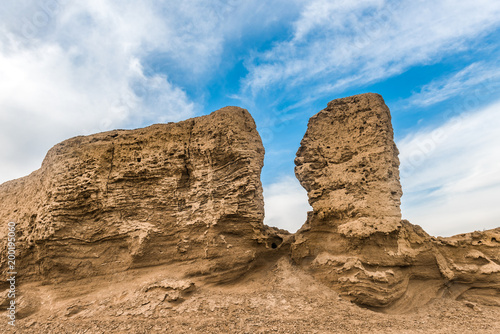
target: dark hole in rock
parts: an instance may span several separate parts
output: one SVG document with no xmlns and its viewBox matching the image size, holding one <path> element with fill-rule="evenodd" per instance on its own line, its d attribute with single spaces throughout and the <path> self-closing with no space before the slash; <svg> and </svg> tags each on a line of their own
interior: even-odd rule
<svg viewBox="0 0 500 334">
<path fill-rule="evenodd" d="M 141 162 L 142 159 L 141 158 L 137 158 L 137 162 Z"/>
<path fill-rule="evenodd" d="M 267 244 L 267 247 L 270 247 L 272 249 L 277 249 L 283 243 L 283 239 L 282 238 L 278 236 L 274 236 L 272 239 L 271 238 Z"/>
</svg>

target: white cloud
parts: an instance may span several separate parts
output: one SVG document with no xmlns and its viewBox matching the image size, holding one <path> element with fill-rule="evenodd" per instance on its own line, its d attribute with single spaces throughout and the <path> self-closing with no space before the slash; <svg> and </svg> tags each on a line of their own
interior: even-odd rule
<svg viewBox="0 0 500 334">
<path fill-rule="evenodd" d="M 478 98 L 494 91 L 494 83 L 500 78 L 500 68 L 496 64 L 484 63 L 474 63 L 459 71 L 449 76 L 432 81 L 424 86 L 417 92 L 416 92 L 409 98 L 402 102 L 408 106 L 427 106 L 444 101 L 454 96 L 466 93 L 469 95 L 477 95 Z"/>
<path fill-rule="evenodd" d="M 9 3 L 5 12 L 11 15 L 2 17 L 0 48 L 0 154 L 0 182 L 25 175 L 39 166 L 47 150 L 56 143 L 69 137 L 123 127 L 137 127 L 157 122 L 176 121 L 195 115 L 196 106 L 181 88 L 169 82 L 166 75 L 144 73 L 141 57 L 153 50 L 166 52 L 175 48 L 176 54 L 184 57 L 186 63 L 195 58 L 202 59 L 211 51 L 203 46 L 214 41 L 200 36 L 200 48 L 190 47 L 191 58 L 186 56 L 188 44 L 182 44 L 183 34 L 175 35 L 152 8 L 136 3 L 132 5 L 109 1 L 68 2 L 64 1 L 46 1 L 38 5 L 32 1 L 24 1 L 16 4 Z M 191 65 L 202 63 L 193 61 Z"/>
<path fill-rule="evenodd" d="M 63 0 L 21 0 L 5 2 L 0 13 L 0 148 L 0 182 L 22 176 L 39 167 L 45 153 L 54 144 L 69 137 L 117 128 L 139 127 L 153 123 L 185 119 L 201 112 L 201 107 L 190 98 L 179 82 L 173 82 L 173 70 L 180 81 L 201 84 L 217 69 L 228 41 L 237 41 L 243 35 L 250 32 L 258 34 L 274 23 L 292 16 L 296 5 L 293 1 L 277 1 L 272 4 L 266 4 L 259 1 L 218 1 L 196 0 L 158 2 L 150 0 L 132 2 L 119 0 L 93 0 L 78 2 Z"/>
<path fill-rule="evenodd" d="M 334 1 L 316 0 L 308 3 L 304 8 L 300 17 L 294 24 L 295 29 L 293 37 L 258 55 L 249 66 L 250 72 L 245 81 L 246 87 L 255 93 L 286 82 L 286 89 L 291 89 L 295 86 L 309 84 L 317 94 L 321 94 L 344 90 L 350 87 L 370 83 L 402 72 L 411 66 L 418 64 L 425 64 L 439 60 L 441 56 L 469 47 L 476 38 L 499 27 L 500 3 L 494 0 L 480 0 L 473 2 L 467 0 L 453 1 L 388 1 L 381 0 L 347 1 Z"/>
<path fill-rule="evenodd" d="M 302 41 L 316 30 L 322 30 L 325 26 L 331 29 L 343 29 L 347 26 L 350 29 L 355 29 L 359 22 L 358 13 L 369 8 L 380 9 L 385 4 L 384 0 L 369 0 L 347 1 L 316 0 L 308 3 L 304 8 L 299 19 L 294 23 L 295 33 L 293 39 L 294 42 Z"/>
<path fill-rule="evenodd" d="M 272 226 L 287 230 L 293 233 L 301 227 L 305 223 L 307 216 L 307 211 L 313 211 L 308 202 L 307 193 L 295 177 L 287 176 L 276 182 L 264 187 L 265 213 L 265 218 L 264 223 L 269 226 Z"/>
<path fill-rule="evenodd" d="M 500 207 L 497 202 L 500 197 L 500 147 L 500 137 L 497 132 L 500 127 L 500 101 L 481 110 L 460 115 L 451 119 L 441 126 L 433 129 L 426 129 L 405 138 L 398 143 L 401 163 L 401 180 L 403 187 L 403 216 L 415 224 L 421 225 L 428 233 L 435 235 L 448 235 L 498 227 L 500 220 Z"/>
</svg>

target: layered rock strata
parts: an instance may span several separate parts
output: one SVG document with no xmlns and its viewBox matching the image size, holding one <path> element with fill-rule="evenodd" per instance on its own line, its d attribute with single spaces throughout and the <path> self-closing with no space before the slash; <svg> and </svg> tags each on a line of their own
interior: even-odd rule
<svg viewBox="0 0 500 334">
<path fill-rule="evenodd" d="M 399 300 L 399 308 L 404 308 L 406 303 L 414 305 L 417 298 L 423 303 L 431 298 L 444 294 L 454 286 L 460 286 L 460 294 L 476 287 L 488 288 L 490 295 L 498 294 L 500 244 L 490 234 L 495 232 L 476 233 L 476 239 L 485 239 L 475 243 L 467 236 L 451 238 L 432 238 L 419 227 L 402 220 L 399 206 L 402 192 L 399 180 L 399 168 L 398 151 L 394 143 L 390 113 L 381 96 L 376 94 L 363 94 L 331 101 L 326 108 L 311 118 L 295 160 L 297 178 L 307 191 L 313 211 L 308 213 L 307 223 L 296 233 L 292 251 L 292 258 L 319 279 L 360 304 L 376 307 L 385 307 Z"/>
<path fill-rule="evenodd" d="M 0 222 L 17 222 L 18 271 L 22 277 L 31 279 L 60 280 L 115 273 L 131 268 L 145 267 L 176 262 L 186 264 L 186 275 L 206 275 L 218 281 L 235 278 L 244 273 L 264 253 L 280 243 L 280 237 L 269 238 L 269 229 L 264 229 L 263 221 L 264 213 L 260 172 L 263 165 L 264 149 L 253 119 L 246 110 L 235 107 L 226 107 L 211 114 L 177 123 L 159 124 L 136 130 L 119 130 L 73 138 L 58 144 L 49 151 L 40 169 L 25 177 L 0 185 Z M 6 270 L 5 256 L 2 257 L 2 271 Z M 2 235 L 3 247 L 6 240 Z"/>
<path fill-rule="evenodd" d="M 296 175 L 308 193 L 312 209 L 304 225 L 295 235 L 263 225 L 264 209 L 260 172 L 263 165 L 264 149 L 253 119 L 245 109 L 226 107 L 211 114 L 177 123 L 159 124 L 136 130 L 118 130 L 66 140 L 49 151 L 40 169 L 25 177 L 0 185 L 0 220 L 5 226 L 0 231 L 0 268 L 4 276 L 7 271 L 7 222 L 16 222 L 16 269 L 21 285 L 42 286 L 46 294 L 43 302 L 58 304 L 56 291 L 64 284 L 63 298 L 76 299 L 82 289 L 76 279 L 98 286 L 121 282 L 111 300 L 115 300 L 129 289 L 128 281 L 152 281 L 127 297 L 138 313 L 151 299 L 159 307 L 171 308 L 201 289 L 212 289 L 206 283 L 248 282 L 273 272 L 264 273 L 280 258 L 287 264 L 291 256 L 294 272 L 310 275 L 358 304 L 385 310 L 403 312 L 441 296 L 500 306 L 500 229 L 464 234 L 449 238 L 433 238 L 418 226 L 401 219 L 398 151 L 394 143 L 390 112 L 380 95 L 364 94 L 331 101 L 325 110 L 312 117 L 296 158 Z M 42 300 L 28 289 L 24 289 L 19 300 L 19 316 L 28 316 L 41 308 Z M 82 310 L 74 300 L 68 310 L 63 302 L 58 314 L 75 315 Z M 3 281 L 0 305 L 8 306 L 8 288 Z M 301 282 L 290 280 L 295 289 L 307 290 Z M 247 274 L 242 281 L 235 280 Z"/>
</svg>

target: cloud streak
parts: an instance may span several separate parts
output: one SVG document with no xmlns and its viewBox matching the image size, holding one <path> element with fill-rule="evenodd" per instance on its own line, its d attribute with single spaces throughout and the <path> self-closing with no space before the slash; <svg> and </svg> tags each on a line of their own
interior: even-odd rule
<svg viewBox="0 0 500 334">
<path fill-rule="evenodd" d="M 449 99 L 458 95 L 463 95 L 466 93 L 481 96 L 492 91 L 499 86 L 498 79 L 500 79 L 500 68 L 498 64 L 481 62 L 474 63 L 459 71 L 448 76 L 434 80 L 422 87 L 409 98 L 401 103 L 409 107 L 415 106 L 420 107 L 426 107 Z"/>
<path fill-rule="evenodd" d="M 401 73 L 413 65 L 433 63 L 448 53 L 466 49 L 472 45 L 475 37 L 490 32 L 499 27 L 500 3 L 492 0 L 482 0 L 472 3 L 468 1 L 422 1 L 403 2 L 376 0 L 368 0 L 356 2 L 316 0 L 308 3 L 294 24 L 294 35 L 288 40 L 283 42 L 255 57 L 249 68 L 250 72 L 244 82 L 245 88 L 257 93 L 262 90 L 277 87 L 287 90 L 295 86 L 312 85 L 318 95 L 346 90 L 350 87 L 363 85 Z M 286 89 L 280 85 L 286 81 Z"/>
<path fill-rule="evenodd" d="M 405 138 L 398 142 L 400 152 L 402 184 L 404 193 L 403 200 L 403 215 L 413 223 L 420 225 L 428 232 L 435 235 L 449 235 L 467 232 L 473 229 L 479 230 L 497 227 L 499 222 L 500 210 L 497 202 L 500 191 L 500 154 L 500 138 L 497 131 L 500 126 L 500 100 L 483 109 L 456 116 L 439 127 L 422 130 Z"/>
</svg>

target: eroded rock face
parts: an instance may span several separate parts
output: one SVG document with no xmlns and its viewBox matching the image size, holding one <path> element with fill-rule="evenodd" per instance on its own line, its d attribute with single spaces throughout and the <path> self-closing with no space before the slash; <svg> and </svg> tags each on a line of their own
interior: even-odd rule
<svg viewBox="0 0 500 334">
<path fill-rule="evenodd" d="M 491 232 L 477 233 L 475 243 L 471 235 L 451 238 L 432 238 L 419 227 L 402 220 L 399 206 L 402 193 L 399 178 L 398 150 L 394 144 L 390 113 L 381 96 L 376 94 L 364 94 L 331 101 L 328 106 L 310 119 L 307 130 L 297 154 L 295 172 L 300 182 L 307 191 L 313 211 L 308 213 L 308 219 L 304 226 L 296 233 L 291 255 L 294 261 L 308 270 L 318 279 L 326 283 L 357 303 L 375 307 L 394 307 L 400 310 L 418 305 L 440 295 L 449 294 L 457 298 L 463 293 L 488 294 L 490 299 L 500 302 L 498 286 L 500 282 L 498 274 L 500 249 L 497 237 L 490 236 Z"/>
<path fill-rule="evenodd" d="M 436 248 L 436 252 L 440 271 L 449 288 L 446 293 L 453 298 L 462 299 L 488 305 L 500 306 L 500 228 L 484 231 L 477 231 L 458 235 L 446 238 L 433 238 L 433 242 Z"/>
<path fill-rule="evenodd" d="M 381 96 L 376 94 L 365 94 L 336 100 L 329 103 L 326 109 L 310 118 L 307 131 L 302 141 L 295 160 L 296 166 L 296 174 L 303 187 L 308 191 L 309 201 L 315 213 L 343 222 L 338 229 L 342 234 L 362 237 L 377 232 L 390 232 L 398 228 L 401 220 L 400 203 L 402 192 L 399 180 L 399 168 L 398 151 L 394 142 L 390 113 Z"/>
<path fill-rule="evenodd" d="M 42 303 L 54 305 L 54 317 L 99 316 L 104 309 L 126 307 L 129 311 L 112 316 L 158 316 L 157 311 L 174 308 L 204 288 L 208 294 L 214 283 L 232 282 L 237 289 L 262 277 L 276 275 L 272 268 L 279 258 L 301 279 L 286 280 L 294 290 L 308 291 L 309 284 L 299 280 L 318 280 L 356 303 L 395 312 L 405 312 L 436 297 L 445 296 L 470 302 L 500 306 L 500 229 L 464 234 L 449 238 L 433 238 L 418 226 L 401 219 L 398 151 L 394 143 L 389 110 L 380 95 L 365 94 L 331 101 L 327 108 L 311 118 L 296 159 L 296 175 L 307 191 L 313 209 L 304 225 L 295 235 L 263 225 L 264 210 L 260 171 L 263 165 L 264 149 L 252 118 L 245 109 L 226 107 L 209 115 L 177 123 L 154 125 L 144 129 L 111 131 L 90 136 L 72 138 L 57 145 L 49 151 L 40 169 L 28 176 L 0 185 L 0 222 L 17 222 L 17 272 L 22 284 L 18 315 L 22 317 L 45 312 Z M 112 290 L 105 304 L 89 302 L 81 307 L 77 296 L 98 289 Z M 0 248 L 7 248 L 6 227 L 0 230 Z M 7 290 L 3 281 L 0 305 L 8 306 Z M 2 251 L 0 261 L 2 273 L 7 271 L 6 253 Z M 71 281 L 79 278 L 88 285 L 83 293 L 81 283 Z M 43 298 L 37 295 L 37 289 L 45 291 Z M 241 282 L 234 279 L 249 273 Z M 131 280 L 139 286 L 129 287 Z M 60 295 L 67 300 L 59 303 Z"/>
<path fill-rule="evenodd" d="M 268 235 L 263 226 L 263 201 L 260 172 L 263 165 L 264 149 L 253 119 L 246 110 L 235 107 L 227 107 L 208 115 L 173 124 L 160 124 L 137 130 L 119 130 L 66 140 L 49 151 L 40 169 L 26 177 L 0 185 L 0 222 L 17 222 L 18 271 L 22 277 L 36 279 L 71 279 L 119 272 L 127 269 L 176 262 L 186 263 L 186 275 L 208 275 L 216 281 L 231 279 L 245 272 L 261 254 L 271 248 Z M 7 264 L 2 260 L 2 270 Z"/>
</svg>

